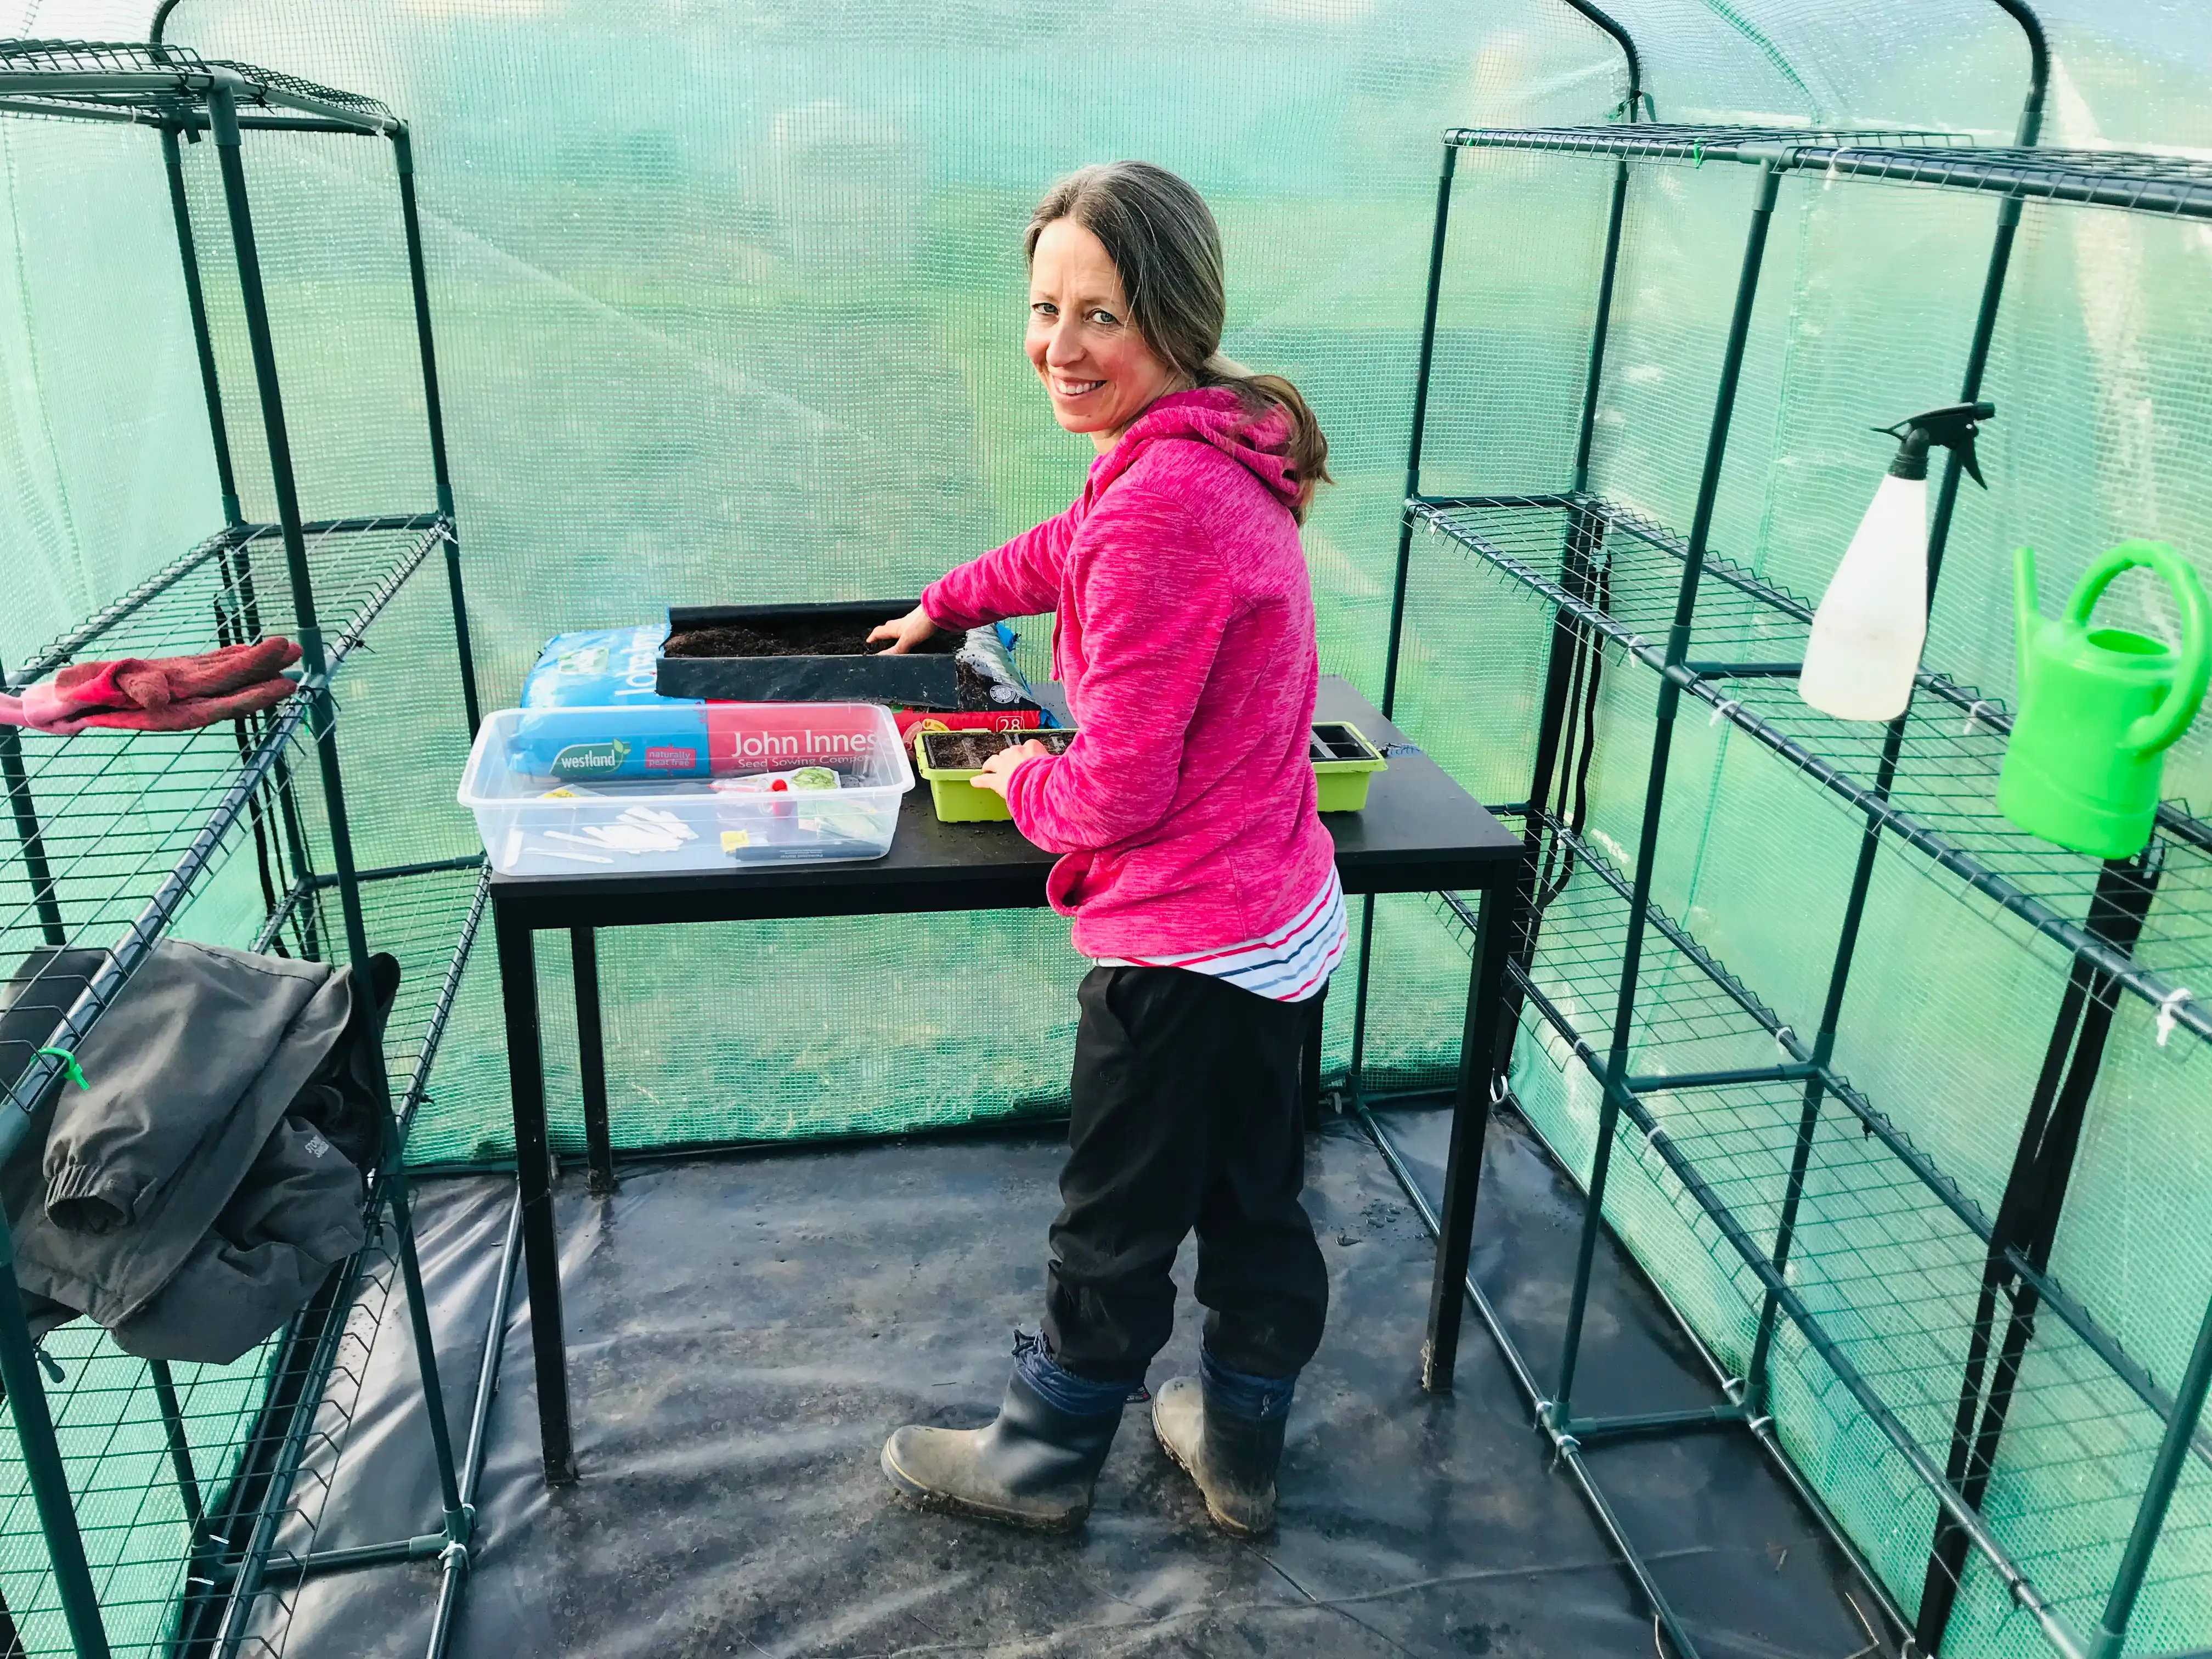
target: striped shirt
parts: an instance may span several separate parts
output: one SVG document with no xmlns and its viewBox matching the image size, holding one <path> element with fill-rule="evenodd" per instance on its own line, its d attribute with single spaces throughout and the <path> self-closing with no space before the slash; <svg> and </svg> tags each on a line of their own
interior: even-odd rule
<svg viewBox="0 0 2212 1659">
<path fill-rule="evenodd" d="M 1259 995 L 1282 1002 L 1304 1002 L 1320 994 L 1346 948 L 1347 933 L 1343 889 L 1333 866 L 1323 887 L 1299 912 L 1294 921 L 1263 937 L 1212 950 L 1142 957 L 1097 958 L 1096 965 L 1177 968 L 1222 979 Z"/>
</svg>

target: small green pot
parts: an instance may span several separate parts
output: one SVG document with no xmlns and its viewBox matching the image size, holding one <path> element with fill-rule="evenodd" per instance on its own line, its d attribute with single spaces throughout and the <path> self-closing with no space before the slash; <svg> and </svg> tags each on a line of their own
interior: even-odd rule
<svg viewBox="0 0 2212 1659">
<path fill-rule="evenodd" d="M 1322 813 L 1357 811 L 1365 807 L 1372 774 L 1387 769 L 1387 762 L 1357 727 L 1346 721 L 1316 722 L 1310 737 L 1310 750 L 1317 781 L 1317 810 Z"/>
<path fill-rule="evenodd" d="M 1010 821 L 1011 813 L 1004 797 L 988 790 L 975 787 L 970 781 L 981 769 L 940 767 L 931 764 L 927 753 L 927 740 L 933 735 L 972 735 L 968 733 L 939 734 L 917 730 L 914 740 L 917 772 L 928 782 L 936 817 L 942 823 Z"/>
</svg>

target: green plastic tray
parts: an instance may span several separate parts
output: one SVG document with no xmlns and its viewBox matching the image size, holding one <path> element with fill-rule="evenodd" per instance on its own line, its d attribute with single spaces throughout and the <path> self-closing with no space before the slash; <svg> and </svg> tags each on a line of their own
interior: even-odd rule
<svg viewBox="0 0 2212 1659">
<path fill-rule="evenodd" d="M 1317 810 L 1322 813 L 1358 811 L 1365 806 L 1372 775 L 1387 769 L 1387 762 L 1357 727 L 1346 721 L 1316 722 L 1312 730 L 1310 751 L 1313 756 L 1318 788 Z"/>
</svg>

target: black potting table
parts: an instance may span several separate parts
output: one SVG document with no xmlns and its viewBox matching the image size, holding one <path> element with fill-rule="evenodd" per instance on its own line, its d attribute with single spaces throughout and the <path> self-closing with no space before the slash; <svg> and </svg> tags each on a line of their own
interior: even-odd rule
<svg viewBox="0 0 2212 1659">
<path fill-rule="evenodd" d="M 533 935 L 543 929 L 569 933 L 574 971 L 581 1085 L 592 1189 L 613 1186 L 594 930 L 602 927 L 1042 907 L 1053 856 L 1033 847 L 1008 823 L 946 825 L 936 821 L 926 787 L 907 795 L 891 851 L 872 862 L 799 864 L 724 872 L 579 877 L 492 877 L 490 890 L 502 982 L 544 1470 L 549 1485 L 576 1480 L 570 1423 Z M 1425 1386 L 1449 1389 L 1455 1356 L 1484 1130 L 1499 1036 L 1522 838 L 1506 830 L 1425 755 L 1408 749 L 1376 776 L 1364 811 L 1326 816 L 1348 894 L 1478 890 L 1483 894 L 1464 1022 L 1442 1229 L 1424 1360 Z M 1343 679 L 1322 679 L 1316 720 L 1352 721 L 1379 747 L 1404 745 L 1406 738 Z"/>
</svg>

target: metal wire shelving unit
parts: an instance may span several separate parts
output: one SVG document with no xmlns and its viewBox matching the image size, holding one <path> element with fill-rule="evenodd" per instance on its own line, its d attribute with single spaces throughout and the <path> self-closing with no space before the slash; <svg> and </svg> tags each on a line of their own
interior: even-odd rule
<svg viewBox="0 0 2212 1659">
<path fill-rule="evenodd" d="M 2212 1550 L 2194 1504 L 2168 1517 L 2177 1486 L 2212 1469 L 2212 1441 L 2199 1423 L 2212 1376 L 2212 1308 L 2179 1377 L 2159 1380 L 2050 1271 L 2067 1181 L 2116 1011 L 2130 1000 L 2148 1007 L 2159 1041 L 2212 1042 L 2212 1014 L 2196 991 L 2212 974 L 2212 824 L 2170 802 L 2142 857 L 2100 865 L 2014 829 L 1993 800 L 2011 717 L 1999 701 L 1925 663 L 1909 712 L 1887 726 L 1853 726 L 1814 714 L 1795 694 L 1813 607 L 1710 545 L 1714 509 L 1778 185 L 1790 173 L 1997 198 L 1996 225 L 1960 400 L 1978 400 L 2023 203 L 2212 219 L 2212 167 L 2187 157 L 2035 149 L 2048 60 L 2031 13 L 2000 0 L 2027 33 L 2034 71 L 2015 146 L 1996 149 L 1931 135 L 1688 127 L 1640 121 L 1632 42 L 1626 122 L 1596 128 L 1453 131 L 1444 134 L 1382 708 L 1393 709 L 1412 559 L 1455 552 L 1527 603 L 1550 643 L 1523 823 L 1525 860 L 1512 976 L 1528 1044 L 1598 1097 L 1567 1336 L 1555 1371 L 1532 1364 L 1473 1277 L 1466 1285 L 1559 1455 L 1621 1550 L 1675 1652 L 1698 1647 L 1608 1501 L 1586 1450 L 1622 1438 L 1725 1431 L 1753 1436 L 1860 1568 L 1910 1651 L 1938 1652 L 1972 1557 L 2056 1654 L 2095 1659 L 2118 1656 L 2161 1537 L 2181 1564 Z M 1553 152 L 1611 162 L 1613 183 L 1573 473 L 1555 492 L 1445 496 L 1423 492 L 1420 461 L 1456 159 L 1475 148 Z M 2056 945 L 2068 981 L 2001 1201 L 1988 1212 L 1838 1070 L 1835 1047 L 1877 860 L 1887 843 L 2017 921 L 2021 943 Z M 1788 765 L 1858 821 L 1858 851 L 1816 1031 L 1797 1033 L 1651 896 L 1676 722 L 1698 711 Z M 1605 499 L 1589 487 L 1594 431 L 1632 169 L 1726 162 L 1753 169 L 1751 215 L 1691 524 L 1676 531 Z M 1748 1363 L 1711 1361 L 1717 1399 L 1700 1410 L 1595 1418 L 1577 1412 L 1574 1392 L 1590 1276 L 1608 1188 L 1627 1178 L 1662 1197 L 1706 1252 Z M 1936 1514 L 1910 1614 L 1784 1449 L 1773 1414 L 1786 1387 L 1794 1409 L 1884 1446 L 1898 1510 Z M 1633 856 L 1612 856 L 1584 835 L 1583 789 L 1604 673 L 1650 676 L 1650 752 Z M 2025 1520 L 2008 1475 L 2025 1468 L 2055 1478 L 2102 1540 L 2096 1550 L 2055 1550 Z M 1952 457 L 1936 495 L 1930 543 L 1932 592 L 1958 496 L 1960 463 Z M 1422 1212 L 1447 1241 L 1472 1229 L 1473 1193 Z M 1364 1099 L 1365 1123 L 1418 1200 L 1408 1164 Z M 1363 948 L 1352 1079 L 1357 1095 L 1370 951 Z M 1441 915 L 1472 942 L 1474 916 L 1449 898 Z"/>
<path fill-rule="evenodd" d="M 428 1559 L 442 1566 L 430 1651 L 441 1652 L 467 1574 L 477 1480 L 517 1241 L 512 1227 L 465 1447 L 455 1455 L 415 1249 L 404 1138 L 429 1096 L 431 1073 L 485 904 L 480 859 L 358 869 L 346 809 L 335 677 L 402 585 L 442 553 L 454 629 L 456 680 L 471 732 L 479 718 L 407 127 L 379 101 L 160 42 L 153 42 L 0 41 L 0 117 L 129 123 L 159 133 L 225 525 L 0 678 L 12 690 L 89 656 L 183 654 L 283 633 L 301 643 L 300 693 L 266 714 L 184 734 L 93 732 L 58 740 L 0 727 L 0 776 L 13 835 L 0 834 L 0 947 L 11 1002 L 28 989 L 21 965 L 58 949 L 99 952 L 81 996 L 59 1008 L 37 1053 L 0 1053 L 0 1157 L 23 1147 L 76 1049 L 164 933 L 204 904 L 228 915 L 251 902 L 262 919 L 252 947 L 347 963 L 364 979 L 373 951 L 398 957 L 403 978 L 382 1044 L 392 1115 L 365 1204 L 370 1239 L 283 1333 L 230 1368 L 131 1360 L 83 1327 L 66 1327 L 34 1348 L 16 1298 L 0 1297 L 0 1374 L 51 1571 L 7 1613 L 28 1651 L 59 1650 L 27 1630 L 50 1631 L 82 1659 L 124 1648 L 198 1656 L 280 1651 L 294 1589 L 309 1575 Z M 391 143 L 410 284 L 435 503 L 426 510 L 313 520 L 302 512 L 244 163 L 245 133 L 344 133 Z M 442 1496 L 436 1529 L 386 1544 L 318 1552 L 314 1539 L 370 1344 L 397 1292 L 416 1357 Z M 266 522 L 243 515 L 180 146 L 212 137 L 276 514 Z"/>
</svg>

